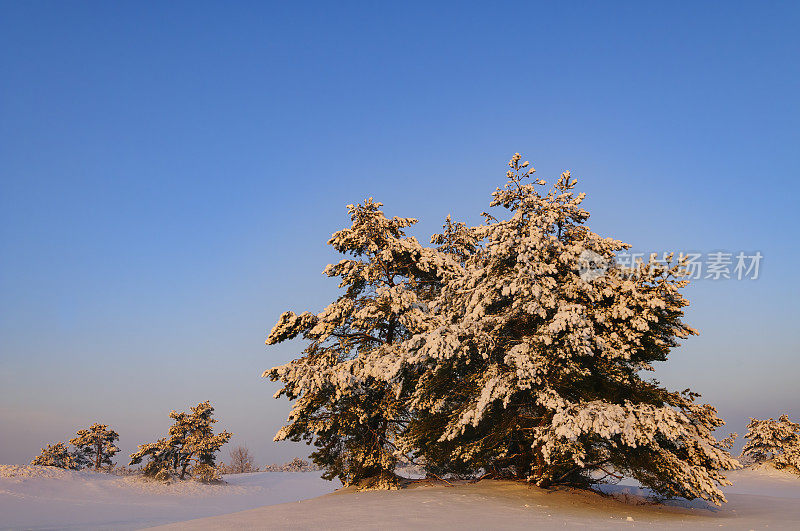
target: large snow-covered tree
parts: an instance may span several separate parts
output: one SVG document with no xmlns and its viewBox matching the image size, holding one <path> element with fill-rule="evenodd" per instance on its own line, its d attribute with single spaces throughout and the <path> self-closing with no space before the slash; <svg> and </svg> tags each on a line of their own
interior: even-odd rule
<svg viewBox="0 0 800 531">
<path fill-rule="evenodd" d="M 131 455 L 131 465 L 141 464 L 144 459 L 148 460 L 143 469 L 144 474 L 159 479 L 167 479 L 176 474 L 181 480 L 188 474 L 201 480 L 213 480 L 217 478 L 214 468 L 217 453 L 223 445 L 229 441 L 232 436 L 229 432 L 223 431 L 217 434 L 213 434 L 213 424 L 217 422 L 213 417 L 214 409 L 208 400 L 190 408 L 190 413 L 171 411 L 169 415 L 175 422 L 170 426 L 168 436 L 157 441 L 139 446 L 139 450 Z"/>
<path fill-rule="evenodd" d="M 437 291 L 442 271 L 454 264 L 446 255 L 420 245 L 417 240 L 404 234 L 404 230 L 418 221 L 411 218 L 387 218 L 381 210 L 382 204 L 369 199 L 362 204 L 348 206 L 352 226 L 333 234 L 328 243 L 340 253 L 351 256 L 325 268 L 325 275 L 339 278 L 343 294 L 319 314 L 284 312 L 265 342 L 272 345 L 300 336 L 309 342 L 300 358 L 265 371 L 263 375 L 284 384 L 275 397 L 284 395 L 294 402 L 287 424 L 274 439 L 305 440 L 318 448 L 311 456 L 315 463 L 324 468 L 327 480 L 337 477 L 347 485 L 369 480 L 391 486 L 395 480 L 394 469 L 398 455 L 397 440 L 409 419 L 409 412 L 393 386 L 383 380 L 385 359 L 398 360 L 398 346 L 421 328 L 420 322 L 428 318 L 425 302 Z"/>
<path fill-rule="evenodd" d="M 722 471 L 739 466 L 712 432 L 723 423 L 711 405 L 695 403 L 696 393 L 671 391 L 643 375 L 695 330 L 681 321 L 687 302 L 679 290 L 686 285 L 681 261 L 651 259 L 628 268 L 618 267 L 614 256 L 630 245 L 595 234 L 586 225 L 589 215 L 581 206 L 585 195 L 575 193 L 576 180 L 565 171 L 548 192 L 540 191 L 545 181 L 533 178 L 534 169 L 517 154 L 510 160 L 506 186 L 494 192 L 491 206 L 505 209 L 507 220 L 484 213 L 485 223 L 471 228 L 447 218 L 443 234 L 432 237 L 433 248 L 424 248 L 401 231 L 416 220 L 386 219 L 372 200 L 350 209 L 353 227 L 335 234 L 330 243 L 339 251 L 356 255 L 325 270 L 331 276 L 340 276 L 346 293 L 320 314 L 283 314 L 266 342 L 272 344 L 301 335 L 311 342 L 299 359 L 264 373 L 285 384 L 279 392 L 296 401 L 287 424 L 275 439 L 311 440 L 319 447 L 314 460 L 347 483 L 373 475 L 390 475 L 398 455 L 411 456 L 433 473 L 482 474 L 523 479 L 544 486 L 562 483 L 585 486 L 604 476 L 630 475 L 662 495 L 725 501 L 719 486 L 727 483 Z"/>
<path fill-rule="evenodd" d="M 800 424 L 791 421 L 788 416 L 784 414 L 779 417 L 777 421 L 772 418 L 761 420 L 752 418 L 747 427 L 748 432 L 744 435 L 747 440 L 743 448 L 743 455 L 753 458 L 757 462 L 772 460 L 777 468 L 791 467 L 800 472 Z"/>
<path fill-rule="evenodd" d="M 630 247 L 617 240 L 596 235 L 585 224 L 590 214 L 581 207 L 585 194 L 575 194 L 576 180 L 565 171 L 546 194 L 538 191 L 545 181 L 533 178 L 534 169 L 517 154 L 509 163 L 506 186 L 494 192 L 491 206 L 506 208 L 511 216 L 503 221 L 486 214 L 486 223 L 469 230 L 483 245 L 466 257 L 462 271 L 450 275 L 430 307 L 436 318 L 424 320 L 427 329 L 402 343 L 396 372 L 385 376 L 409 388 L 408 373 L 417 374 L 406 404 L 416 415 L 407 431 L 414 436 L 409 447 L 442 469 L 481 471 L 500 476 L 523 478 L 544 486 L 556 483 L 589 484 L 600 474 L 627 474 L 663 495 L 725 501 L 719 486 L 727 483 L 722 471 L 739 465 L 711 433 L 723 423 L 712 406 L 695 403 L 696 394 L 672 392 L 640 374 L 666 358 L 671 348 L 696 331 L 682 322 L 683 308 L 688 304 L 679 291 L 685 284 L 680 263 L 667 266 L 653 258 L 628 270 L 616 266 L 614 253 Z"/>
<path fill-rule="evenodd" d="M 119 439 L 118 433 L 109 429 L 107 425 L 96 423 L 87 429 L 82 429 L 77 432 L 77 436 L 69 441 L 76 449 L 76 454 L 81 463 L 94 466 L 95 470 L 99 470 L 103 465 L 111 466 L 113 457 L 120 449 L 113 444 Z"/>
</svg>

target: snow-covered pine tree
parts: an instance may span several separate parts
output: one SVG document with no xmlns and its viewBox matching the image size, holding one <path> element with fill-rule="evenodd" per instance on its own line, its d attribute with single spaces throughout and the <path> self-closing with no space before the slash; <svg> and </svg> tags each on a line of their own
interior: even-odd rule
<svg viewBox="0 0 800 531">
<path fill-rule="evenodd" d="M 76 470 L 82 468 L 79 458 L 74 454 L 69 451 L 67 445 L 61 441 L 52 445 L 48 445 L 42 449 L 41 454 L 33 459 L 31 462 L 32 465 L 45 466 L 50 466 L 67 469 L 72 469 Z"/>
<path fill-rule="evenodd" d="M 187 473 L 196 478 L 207 482 L 218 478 L 214 469 L 216 454 L 224 444 L 228 442 L 233 435 L 225 430 L 217 434 L 213 434 L 213 424 L 217 422 L 213 417 L 214 409 L 208 400 L 190 408 L 191 413 L 171 411 L 169 416 L 174 420 L 167 438 L 163 438 L 154 443 L 140 445 L 138 451 L 131 455 L 131 465 L 140 464 L 145 457 L 149 461 L 143 468 L 144 474 L 159 479 L 167 479 L 176 473 L 180 479 L 184 479 Z"/>
<path fill-rule="evenodd" d="M 445 255 L 423 247 L 412 237 L 405 236 L 404 230 L 418 221 L 412 218 L 386 217 L 380 209 L 382 205 L 371 198 L 358 205 L 348 205 L 352 226 L 333 234 L 328 243 L 341 254 L 353 256 L 326 267 L 324 274 L 339 278 L 344 293 L 319 314 L 285 312 L 269 334 L 265 344 L 272 345 L 300 336 L 310 342 L 300 358 L 264 372 L 264 376 L 284 383 L 274 397 L 285 396 L 295 402 L 286 423 L 274 440 L 304 440 L 318 448 L 310 457 L 325 470 L 323 477 L 330 479 L 337 477 L 346 485 L 367 483 L 389 487 L 394 484 L 398 437 L 410 417 L 402 399 L 383 378 L 386 360 L 399 359 L 398 345 L 421 328 L 421 322 L 428 318 L 425 302 L 438 290 L 442 272 L 455 263 Z"/>
<path fill-rule="evenodd" d="M 721 472 L 739 465 L 711 434 L 722 423 L 712 406 L 695 404 L 696 393 L 671 391 L 639 374 L 652 368 L 652 362 L 665 361 L 671 348 L 695 331 L 680 320 L 687 302 L 678 290 L 685 285 L 679 263 L 665 268 L 653 259 L 628 271 L 615 266 L 615 253 L 630 246 L 617 240 L 598 236 L 584 225 L 590 214 L 580 206 L 585 194 L 574 194 L 575 180 L 565 171 L 545 196 L 536 190 L 544 181 L 531 182 L 534 170 L 517 154 L 510 160 L 505 188 L 494 191 L 492 205 L 510 210 L 510 219 L 500 221 L 485 213 L 486 223 L 470 230 L 484 245 L 466 258 L 462 273 L 451 275 L 429 307 L 433 313 L 419 323 L 425 327 L 394 350 L 401 358 L 385 365 L 384 378 L 411 390 L 405 407 L 414 412 L 408 432 L 414 436 L 410 444 L 430 463 L 444 469 L 492 472 L 496 476 L 524 478 L 543 486 L 559 483 L 589 484 L 597 474 L 627 474 L 664 496 L 701 497 L 717 504 L 725 499 L 718 485 L 729 484 Z M 582 272 L 587 262 L 595 262 L 606 270 Z"/>
<path fill-rule="evenodd" d="M 777 468 L 789 467 L 800 473 L 800 424 L 791 421 L 785 413 L 779 417 L 777 421 L 772 418 L 765 420 L 760 420 L 752 418 L 747 427 L 746 437 L 747 441 L 743 448 L 742 454 L 752 458 L 757 462 L 772 460 Z"/>
<path fill-rule="evenodd" d="M 82 429 L 77 432 L 77 436 L 69 441 L 76 449 L 76 454 L 82 463 L 89 465 L 93 465 L 95 470 L 99 470 L 103 465 L 111 466 L 113 457 L 120 449 L 113 444 L 119 439 L 119 435 L 113 430 L 108 429 L 108 425 L 96 423 L 87 429 Z"/>
<path fill-rule="evenodd" d="M 478 248 L 478 240 L 473 231 L 463 222 L 453 222 L 451 216 L 452 215 L 448 215 L 443 226 L 443 232 L 440 234 L 434 234 L 431 238 L 431 243 L 436 245 L 437 250 L 448 255 L 460 264 L 464 263 L 468 257 L 475 253 Z"/>
<path fill-rule="evenodd" d="M 160 438 L 156 442 L 143 444 L 138 446 L 138 451 L 130 455 L 131 459 L 130 465 L 134 465 L 141 464 L 144 459 L 148 460 L 141 469 L 144 476 L 164 481 L 169 480 L 173 475 L 176 466 L 178 453 L 176 448 L 172 447 L 166 438 Z"/>
<path fill-rule="evenodd" d="M 784 453 L 776 458 L 776 465 L 780 468 L 788 468 L 793 469 L 794 472 L 800 474 L 800 443 L 796 443 L 784 449 Z"/>
<path fill-rule="evenodd" d="M 428 474 L 437 477 L 448 475 L 459 475 L 470 476 L 473 470 L 462 461 L 452 459 L 455 442 L 438 440 L 442 419 L 442 411 L 436 408 L 419 407 L 417 403 L 415 407 L 408 408 L 414 413 L 398 443 L 408 461 L 409 457 L 415 465 L 422 465 Z M 455 276 L 463 274 L 463 268 L 468 258 L 478 251 L 480 242 L 474 231 L 463 222 L 453 222 L 451 215 L 447 215 L 442 228 L 442 233 L 431 235 L 430 243 L 436 245 L 435 250 L 456 262 L 442 271 L 442 283 L 447 282 Z M 399 390 L 405 403 L 409 404 L 410 395 L 416 391 L 420 385 L 425 385 L 445 394 L 452 384 L 450 378 L 458 378 L 457 374 L 444 371 L 435 374 L 425 369 L 425 364 L 405 364 L 401 362 L 395 366 L 404 370 L 406 376 L 400 381 L 406 384 Z M 437 296 L 440 292 L 441 286 L 430 299 L 428 309 L 435 308 Z M 429 319 L 422 331 L 438 326 L 438 321 Z M 397 382 L 396 374 L 385 374 L 384 378 L 391 376 L 390 380 Z M 400 356 L 406 356 L 401 349 Z"/>
</svg>

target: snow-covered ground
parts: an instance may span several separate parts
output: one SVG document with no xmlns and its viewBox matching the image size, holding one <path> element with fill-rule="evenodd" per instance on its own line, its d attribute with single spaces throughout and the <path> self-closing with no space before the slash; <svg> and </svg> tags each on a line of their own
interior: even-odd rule
<svg viewBox="0 0 800 531">
<path fill-rule="evenodd" d="M 800 529 L 800 478 L 779 471 L 743 470 L 730 473 L 735 485 L 725 489 L 730 502 L 720 509 L 698 503 L 659 505 L 642 504 L 633 487 L 625 503 L 592 493 L 569 491 L 544 491 L 517 483 L 491 481 L 455 486 L 421 486 L 400 491 L 341 492 L 297 503 L 279 505 L 170 525 L 168 529 L 288 528 L 299 529 L 385 529 L 389 528 L 480 529 L 562 529 L 566 528 L 603 529 L 635 528 L 680 529 L 726 528 L 731 529 Z"/>
<path fill-rule="evenodd" d="M 225 476 L 226 485 L 206 485 L 192 481 L 188 481 L 166 484 L 144 480 L 138 477 L 122 477 L 86 471 L 71 471 L 47 467 L 0 465 L 0 529 L 60 529 L 69 528 L 136 529 L 174 522 L 240 511 L 266 505 L 292 502 L 332 492 L 340 483 L 321 480 L 319 472 L 298 473 L 280 472 L 266 472 Z"/>
<path fill-rule="evenodd" d="M 166 485 L 136 478 L 35 467 L 0 466 L 0 528 L 137 528 L 173 523 L 169 528 L 208 529 L 239 528 L 347 529 L 424 528 L 558 528 L 615 529 L 631 527 L 666 529 L 726 528 L 731 529 L 800 529 L 800 477 L 772 469 L 733 471 L 729 476 L 735 485 L 724 488 L 729 503 L 718 509 L 699 502 L 659 505 L 643 504 L 637 488 L 620 486 L 610 489 L 627 503 L 592 493 L 561 490 L 550 492 L 511 482 L 486 481 L 453 487 L 420 483 L 416 487 L 397 491 L 354 492 L 346 489 L 324 496 L 339 483 L 320 480 L 319 472 L 301 473 L 268 472 L 227 476 L 228 485 L 204 485 L 188 481 Z"/>
</svg>

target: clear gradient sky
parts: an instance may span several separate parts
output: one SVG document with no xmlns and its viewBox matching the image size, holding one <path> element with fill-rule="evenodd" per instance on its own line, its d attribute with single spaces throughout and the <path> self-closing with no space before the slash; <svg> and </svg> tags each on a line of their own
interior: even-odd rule
<svg viewBox="0 0 800 531">
<path fill-rule="evenodd" d="M 800 415 L 798 306 L 798 178 L 800 164 L 800 3 L 662 2 L 461 3 L 429 2 L 5 2 L 0 3 L 0 463 L 27 463 L 43 444 L 66 439 L 96 420 L 117 428 L 125 454 L 161 435 L 168 425 L 167 413 L 209 399 L 236 443 L 247 443 L 262 464 L 307 455 L 306 447 L 270 441 L 288 412 L 288 402 L 271 399 L 277 385 L 260 378 L 262 370 L 287 361 L 303 347 L 298 343 L 265 348 L 265 335 L 284 309 L 319 311 L 337 295 L 336 282 L 320 274 L 326 263 L 339 259 L 324 245 L 331 233 L 348 224 L 345 205 L 372 196 L 385 203 L 386 214 L 421 218 L 413 234 L 425 242 L 447 214 L 476 224 L 493 188 L 504 183 L 505 161 L 518 150 L 550 181 L 566 168 L 580 179 L 593 231 L 629 242 L 640 250 L 760 251 L 764 256 L 758 281 L 700 281 L 685 290 L 691 301 L 686 320 L 702 332 L 675 351 L 656 375 L 670 387 L 700 391 L 741 434 L 748 416 Z"/>
</svg>

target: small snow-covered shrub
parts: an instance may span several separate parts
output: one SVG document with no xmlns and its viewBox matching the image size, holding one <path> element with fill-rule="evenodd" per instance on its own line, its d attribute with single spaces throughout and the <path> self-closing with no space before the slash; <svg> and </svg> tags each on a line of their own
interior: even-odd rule
<svg viewBox="0 0 800 531">
<path fill-rule="evenodd" d="M 123 465 L 114 465 L 108 469 L 108 473 L 118 476 L 123 476 L 123 477 L 139 475 L 143 472 L 138 468 L 133 468 L 127 467 Z"/>
<path fill-rule="evenodd" d="M 201 464 L 194 467 L 192 474 L 193 478 L 204 483 L 212 483 L 221 481 L 220 471 L 212 465 L 206 464 Z"/>
<path fill-rule="evenodd" d="M 223 464 L 217 466 L 221 474 L 234 474 L 256 472 L 259 468 L 255 465 L 255 461 L 247 446 L 236 446 L 230 453 L 230 465 Z"/>
<path fill-rule="evenodd" d="M 266 465 L 263 470 L 267 472 L 304 472 L 321 470 L 320 467 L 305 460 L 296 457 L 286 463 Z"/>
<path fill-rule="evenodd" d="M 772 418 L 761 420 L 752 418 L 747 427 L 748 430 L 744 437 L 748 440 L 743 449 L 743 455 L 749 457 L 756 464 L 772 461 L 776 468 L 789 468 L 796 472 L 800 472 L 800 424 L 791 421 L 785 413 L 776 420 Z"/>
<path fill-rule="evenodd" d="M 59 468 L 76 470 L 82 468 L 80 457 L 69 451 L 67 445 L 61 441 L 52 445 L 48 445 L 40 451 L 42 453 L 31 461 L 31 465 L 46 466 L 51 466 Z"/>
<path fill-rule="evenodd" d="M 78 430 L 76 437 L 70 440 L 69 444 L 73 446 L 74 450 L 70 451 L 66 443 L 60 442 L 42 449 L 41 454 L 34 459 L 31 464 L 43 466 L 52 466 L 77 470 L 92 465 L 96 471 L 102 468 L 111 469 L 114 465 L 111 459 L 119 450 L 113 443 L 120 438 L 115 431 L 109 430 L 107 425 L 96 423 L 89 428 Z"/>
</svg>

